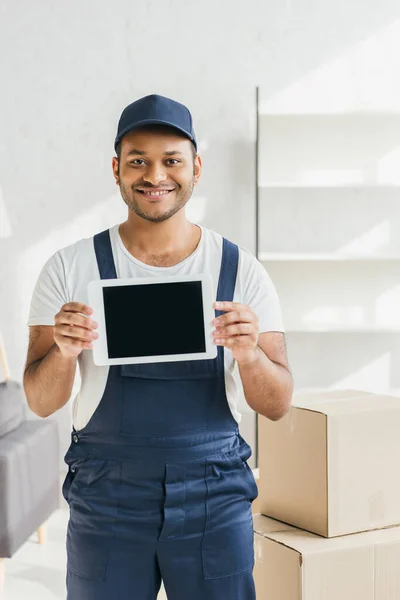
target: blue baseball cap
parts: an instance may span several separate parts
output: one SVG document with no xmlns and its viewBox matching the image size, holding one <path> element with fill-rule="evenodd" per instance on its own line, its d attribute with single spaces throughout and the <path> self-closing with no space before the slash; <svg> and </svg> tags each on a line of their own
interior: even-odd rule
<svg viewBox="0 0 400 600">
<path fill-rule="evenodd" d="M 153 94 L 142 98 L 132 103 L 125 108 L 122 113 L 119 122 L 114 147 L 120 142 L 124 135 L 133 130 L 144 126 L 156 124 L 169 126 L 175 129 L 190 140 L 191 140 L 197 151 L 197 144 L 195 134 L 193 128 L 192 117 L 188 108 L 182 104 L 171 99 L 159 95 Z"/>
</svg>

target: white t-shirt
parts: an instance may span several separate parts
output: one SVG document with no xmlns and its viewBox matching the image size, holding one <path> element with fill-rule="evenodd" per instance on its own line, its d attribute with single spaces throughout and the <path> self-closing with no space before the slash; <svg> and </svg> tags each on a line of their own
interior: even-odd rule
<svg viewBox="0 0 400 600">
<path fill-rule="evenodd" d="M 65 303 L 76 301 L 88 304 L 87 291 L 88 281 L 100 279 L 92 238 L 86 238 L 58 251 L 50 258 L 43 268 L 33 291 L 28 325 L 54 325 L 54 317 Z M 170 275 L 186 275 L 204 272 L 211 274 L 214 285 L 214 297 L 216 297 L 222 254 L 222 236 L 208 229 L 201 227 L 202 234 L 198 247 L 188 258 L 171 267 L 155 267 L 142 263 L 131 255 L 123 244 L 119 234 L 119 224 L 110 229 L 110 236 L 117 274 L 119 278 L 159 276 L 163 274 Z M 249 305 L 258 317 L 261 332 L 275 331 L 284 332 L 280 303 L 274 286 L 266 270 L 248 250 L 239 247 L 239 264 L 234 297 L 234 301 Z M 81 377 L 81 387 L 74 400 L 73 409 L 73 425 L 77 431 L 85 427 L 98 406 L 104 392 L 108 376 L 109 366 L 101 367 L 94 365 L 91 350 L 83 350 L 78 359 Z M 237 407 L 238 397 L 238 389 L 234 376 L 235 361 L 230 350 L 225 349 L 225 375 L 227 399 L 234 418 L 239 422 L 241 417 Z"/>
</svg>

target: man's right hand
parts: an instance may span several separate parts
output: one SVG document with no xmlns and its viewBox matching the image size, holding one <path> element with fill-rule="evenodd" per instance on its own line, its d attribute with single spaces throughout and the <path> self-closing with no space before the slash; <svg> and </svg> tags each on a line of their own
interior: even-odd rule
<svg viewBox="0 0 400 600">
<path fill-rule="evenodd" d="M 78 302 L 71 302 L 62 306 L 61 310 L 55 317 L 55 325 L 53 328 L 54 340 L 59 348 L 62 355 L 67 358 L 75 358 L 81 353 L 83 349 L 93 349 L 92 340 L 98 338 L 98 334 L 95 330 L 99 325 L 89 317 L 94 311 L 88 306 Z"/>
</svg>

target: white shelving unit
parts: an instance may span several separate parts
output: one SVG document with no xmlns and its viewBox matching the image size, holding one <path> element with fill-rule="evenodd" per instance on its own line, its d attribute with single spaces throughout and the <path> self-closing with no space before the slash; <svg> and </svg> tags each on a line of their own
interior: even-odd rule
<svg viewBox="0 0 400 600">
<path fill-rule="evenodd" d="M 278 253 L 270 252 L 258 252 L 258 258 L 260 262 L 338 262 L 351 261 L 356 262 L 361 261 L 365 262 L 372 261 L 372 262 L 379 261 L 400 261 L 400 256 L 392 255 L 377 255 L 373 256 L 361 255 L 358 256 L 339 253 L 300 253 L 286 253 L 282 252 Z"/>
<path fill-rule="evenodd" d="M 351 326 L 347 327 L 344 325 L 311 325 L 302 327 L 301 326 L 286 328 L 286 332 L 299 333 L 332 333 L 355 334 L 373 333 L 374 334 L 384 334 L 391 333 L 393 334 L 400 333 L 400 326 L 374 327 L 362 326 Z"/>
<path fill-rule="evenodd" d="M 315 109 L 296 111 L 296 99 L 281 112 L 268 108 L 268 100 L 259 88 L 257 96 L 257 244 L 257 258 L 264 264 L 276 287 L 280 298 L 287 334 L 288 353 L 297 391 L 354 388 L 377 392 L 398 394 L 400 387 L 400 163 L 400 113 L 376 110 L 326 111 Z"/>
</svg>

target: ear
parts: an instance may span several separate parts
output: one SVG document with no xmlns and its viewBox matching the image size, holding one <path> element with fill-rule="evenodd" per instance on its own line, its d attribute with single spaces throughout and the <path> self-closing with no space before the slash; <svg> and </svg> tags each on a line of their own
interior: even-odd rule
<svg viewBox="0 0 400 600">
<path fill-rule="evenodd" d="M 116 183 L 116 185 L 119 185 L 119 161 L 117 157 L 113 157 L 112 160 L 112 167 L 113 173 Z"/>
<path fill-rule="evenodd" d="M 194 185 L 197 185 L 199 181 L 202 171 L 202 163 L 201 156 L 197 155 L 194 160 Z"/>
</svg>

